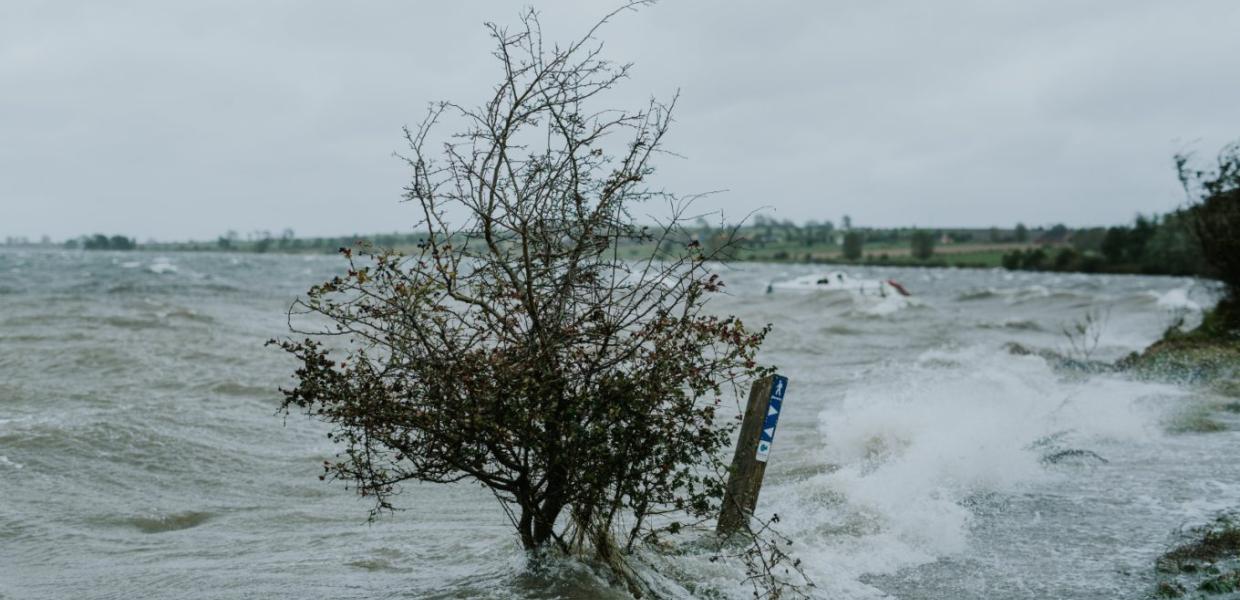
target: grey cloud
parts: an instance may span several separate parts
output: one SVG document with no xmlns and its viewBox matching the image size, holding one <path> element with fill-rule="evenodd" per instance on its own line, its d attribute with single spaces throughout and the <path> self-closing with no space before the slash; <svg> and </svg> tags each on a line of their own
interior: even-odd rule
<svg viewBox="0 0 1240 600">
<path fill-rule="evenodd" d="M 1239 4 L 1228 0 L 1066 2 L 722 2 L 666 0 L 635 14 L 623 14 L 603 31 L 609 57 L 637 63 L 634 76 L 611 100 L 628 107 L 681 89 L 678 122 L 668 142 L 689 159 L 664 161 L 661 174 L 666 187 L 687 192 L 728 188 L 709 203 L 737 217 L 760 205 L 781 219 L 836 219 L 848 212 L 858 224 L 927 226 L 1063 222 L 1083 224 L 1122 222 L 1138 211 L 1167 211 L 1180 201 L 1168 157 L 1191 142 L 1206 152 L 1240 135 Z M 496 74 L 481 21 L 515 22 L 516 6 L 499 0 L 464 3 L 396 2 L 56 2 L 13 1 L 0 7 L 0 235 L 67 237 L 94 231 L 125 232 L 143 238 L 209 238 L 226 230 L 293 228 L 308 235 L 397 230 L 414 219 L 398 201 L 406 170 L 390 153 L 401 148 L 400 126 L 419 120 L 428 101 L 446 98 L 471 103 L 480 100 Z M 560 1 L 540 3 L 548 36 L 564 40 L 580 32 L 608 6 Z"/>
</svg>

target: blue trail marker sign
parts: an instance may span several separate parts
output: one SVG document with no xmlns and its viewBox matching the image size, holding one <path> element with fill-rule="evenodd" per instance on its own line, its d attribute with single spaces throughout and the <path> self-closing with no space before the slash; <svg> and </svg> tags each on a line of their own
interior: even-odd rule
<svg viewBox="0 0 1240 600">
<path fill-rule="evenodd" d="M 719 535 L 726 535 L 743 528 L 754 511 L 781 413 L 789 379 L 779 375 L 773 375 L 753 382 L 738 438 L 717 528 Z"/>
<path fill-rule="evenodd" d="M 755 456 L 755 460 L 766 463 L 769 457 L 782 406 L 784 395 L 788 381 L 786 377 L 775 375 L 771 385 L 766 414 L 763 425 Z"/>
</svg>

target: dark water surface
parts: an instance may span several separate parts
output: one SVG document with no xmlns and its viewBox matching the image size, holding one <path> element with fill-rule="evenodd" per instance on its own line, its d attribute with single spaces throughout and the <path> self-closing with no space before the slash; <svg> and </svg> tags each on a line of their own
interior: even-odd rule
<svg viewBox="0 0 1240 600">
<path fill-rule="evenodd" d="M 1051 349 L 1068 348 L 1060 328 L 1097 306 L 1107 315 L 1095 357 L 1112 359 L 1150 343 L 1177 317 L 1197 318 L 1194 305 L 1209 303 L 1203 287 L 1183 279 L 904 269 L 849 271 L 857 277 L 894 277 L 915 292 L 915 301 L 798 289 L 795 282 L 823 269 L 744 264 L 722 270 L 730 292 L 714 309 L 776 326 L 763 355 L 792 380 L 759 511 L 780 513 L 823 598 L 1143 598 L 1151 589 L 1151 563 L 1181 526 L 1203 522 L 1220 509 L 1240 505 L 1240 436 L 1234 414 L 1217 409 L 1224 399 L 1198 388 L 1135 381 L 1119 375 L 1076 376 L 1054 372 L 1043 359 L 1004 352 L 1006 342 Z M 337 257 L 0 251 L 0 598 L 590 598 L 619 596 L 579 569 L 528 575 L 517 544 L 493 499 L 474 485 L 411 487 L 399 501 L 407 510 L 367 526 L 366 504 L 337 485 L 318 482 L 319 465 L 334 454 L 322 425 L 273 414 L 293 364 L 263 341 L 286 333 L 284 310 L 295 296 L 340 268 Z M 745 597 L 734 568 L 692 553 L 659 561 L 674 576 L 662 583 L 720 597 Z M 1230 426 L 1220 433 L 1185 433 L 1183 424 L 1204 416 Z M 1074 448 L 1103 456 L 1049 462 L 1044 457 Z"/>
</svg>

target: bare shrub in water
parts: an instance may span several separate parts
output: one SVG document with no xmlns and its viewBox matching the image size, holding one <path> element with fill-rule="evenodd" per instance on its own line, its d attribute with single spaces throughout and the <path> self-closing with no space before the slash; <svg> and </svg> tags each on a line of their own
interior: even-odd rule
<svg viewBox="0 0 1240 600">
<path fill-rule="evenodd" d="M 1080 318 L 1061 326 L 1061 332 L 1069 344 L 1066 355 L 1076 360 L 1087 361 L 1091 359 L 1099 344 L 1110 314 L 1109 309 L 1095 308 L 1090 308 Z"/>
<path fill-rule="evenodd" d="M 279 343 L 299 360 L 295 387 L 284 391 L 284 412 L 299 410 L 335 426 L 330 437 L 345 448 L 337 460 L 326 464 L 324 477 L 348 481 L 373 502 L 372 515 L 390 509 L 404 482 L 478 482 L 494 494 L 525 549 L 586 556 L 608 566 L 636 592 L 643 587 L 625 561 L 635 548 L 715 517 L 720 503 L 724 454 L 736 421 L 720 413 L 748 380 L 771 373 L 754 361 L 768 328 L 750 329 L 737 318 L 707 315 L 703 305 L 725 285 L 706 265 L 731 243 L 704 252 L 681 226 L 689 201 L 649 186 L 652 157 L 661 152 L 673 105 L 653 101 L 637 112 L 591 109 L 593 100 L 628 75 L 629 67 L 603 61 L 592 36 L 605 19 L 583 38 L 565 47 L 545 45 L 536 16 L 530 12 L 515 32 L 488 23 L 502 77 L 481 107 L 439 102 L 420 126 L 406 134 L 413 177 L 404 196 L 419 211 L 422 242 L 411 254 L 365 247 L 343 250 L 349 273 L 314 287 L 292 309 L 330 323 L 307 339 Z M 769 570 L 787 557 L 776 547 L 756 543 L 745 555 L 763 595 L 779 589 Z M 668 217 L 655 229 L 637 225 L 630 212 L 640 203 L 666 203 Z M 465 124 L 441 146 L 426 141 L 437 124 L 450 118 Z M 620 249 L 634 245 L 659 249 L 642 262 L 620 260 Z M 342 336 L 343 357 L 331 350 L 322 336 Z"/>
</svg>

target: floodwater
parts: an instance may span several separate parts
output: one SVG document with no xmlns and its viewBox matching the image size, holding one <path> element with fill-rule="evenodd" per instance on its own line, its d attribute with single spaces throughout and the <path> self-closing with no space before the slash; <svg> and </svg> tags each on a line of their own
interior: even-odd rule
<svg viewBox="0 0 1240 600">
<path fill-rule="evenodd" d="M 1153 590 L 1153 560 L 1175 540 L 1178 531 L 1240 504 L 1240 425 L 1236 414 L 1219 409 L 1226 400 L 1200 387 L 1138 381 L 1123 375 L 1057 372 L 1042 357 L 1008 353 L 1006 343 L 1063 351 L 1072 347 L 1060 330 L 1092 311 L 1102 326 L 1093 358 L 1111 360 L 1149 344 L 1175 319 L 1193 320 L 1210 296 L 1205 287 L 1188 279 L 903 269 L 847 269 L 855 279 L 894 278 L 915 294 L 912 301 L 855 292 L 826 292 L 797 285 L 823 268 L 744 264 L 722 269 L 729 294 L 714 301 L 712 310 L 775 326 L 762 358 L 791 379 L 758 513 L 778 513 L 821 598 L 1141 598 Z M 288 357 L 262 343 L 287 331 L 284 310 L 298 294 L 341 268 L 338 257 L 0 250 L 0 598 L 622 598 L 581 568 L 531 574 L 495 500 L 477 485 L 414 486 L 398 499 L 403 511 L 367 525 L 367 504 L 337 483 L 319 482 L 320 463 L 335 452 L 322 424 L 274 414 L 293 365 Z M 660 559 L 663 586 L 685 597 L 747 597 L 736 567 L 687 552 Z M 1227 428 L 1204 434 L 1187 425 L 1206 417 Z"/>
</svg>

